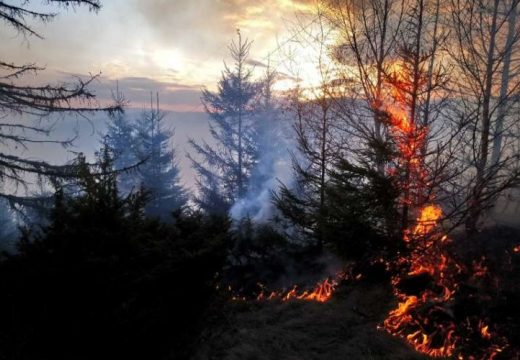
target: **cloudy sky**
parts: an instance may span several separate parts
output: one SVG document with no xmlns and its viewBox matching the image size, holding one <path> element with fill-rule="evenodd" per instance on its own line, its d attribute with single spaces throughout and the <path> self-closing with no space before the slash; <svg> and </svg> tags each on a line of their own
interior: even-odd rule
<svg viewBox="0 0 520 360">
<path fill-rule="evenodd" d="M 238 27 L 244 37 L 253 41 L 250 57 L 258 76 L 262 74 L 268 61 L 286 78 L 278 83 L 281 87 L 295 85 L 289 80 L 300 72 L 307 77 L 317 73 L 315 65 L 301 66 L 306 54 L 298 54 L 298 69 L 294 70 L 287 56 L 295 51 L 294 46 L 305 53 L 314 54 L 307 45 L 296 44 L 294 35 L 311 21 L 315 0 L 102 0 L 103 9 L 95 14 L 82 7 L 66 11 L 48 6 L 44 0 L 33 0 L 28 4 L 34 10 L 61 13 L 52 22 L 43 24 L 27 19 L 28 23 L 44 38 L 31 37 L 25 38 L 6 26 L 0 25 L 0 59 L 6 62 L 21 63 L 35 63 L 47 69 L 36 76 L 20 79 L 34 85 L 76 80 L 72 77 L 101 73 L 101 77 L 92 87 L 100 101 L 109 101 L 117 80 L 130 103 L 129 116 L 139 116 L 141 110 L 149 104 L 150 92 L 160 92 L 162 110 L 167 110 L 166 125 L 176 131 L 171 145 L 176 148 L 183 184 L 193 186 L 194 173 L 185 155 L 189 150 L 188 138 L 209 140 L 207 121 L 200 102 L 201 88 L 214 89 L 224 65 L 222 61 L 229 60 L 228 46 L 231 40 L 236 39 Z M 69 151 L 50 146 L 30 147 L 23 155 L 35 159 L 43 159 L 58 163 L 73 159 L 80 150 L 89 156 L 99 147 L 99 140 L 105 128 L 103 117 L 87 123 L 82 118 L 72 122 L 68 119 L 58 124 L 53 135 L 61 139 L 78 136 L 74 148 Z M 19 5 L 24 0 L 6 0 L 7 3 Z M 315 64 L 315 59 L 309 56 L 309 63 Z"/>
<path fill-rule="evenodd" d="M 311 0 L 105 0 L 101 11 L 95 15 L 84 8 L 63 12 L 52 23 L 35 25 L 36 30 L 44 36 L 43 40 L 33 37 L 25 38 L 0 25 L 0 38 L 3 60 L 19 63 L 35 62 L 48 68 L 35 81 L 43 82 L 63 80 L 73 74 L 81 75 L 102 73 L 102 79 L 95 85 L 99 98 L 107 97 L 117 80 L 134 107 L 142 107 L 149 97 L 150 91 L 160 91 L 163 105 L 167 110 L 183 112 L 200 111 L 200 88 L 213 87 L 220 75 L 224 61 L 228 56 L 228 44 L 236 35 L 236 29 L 240 28 L 243 35 L 254 42 L 250 59 L 264 65 L 269 55 L 272 62 L 277 62 L 283 55 L 278 45 L 288 43 L 296 25 L 313 6 Z M 48 6 L 40 5 L 40 1 L 34 1 L 32 6 L 49 10 Z"/>
</svg>

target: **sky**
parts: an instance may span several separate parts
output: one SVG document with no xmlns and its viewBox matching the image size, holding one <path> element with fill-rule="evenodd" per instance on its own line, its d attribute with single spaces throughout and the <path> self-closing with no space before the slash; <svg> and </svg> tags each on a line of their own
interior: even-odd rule
<svg viewBox="0 0 520 360">
<path fill-rule="evenodd" d="M 0 39 L 3 60 L 18 63 L 34 63 L 45 66 L 46 70 L 30 81 L 45 83 L 70 80 L 72 75 L 102 74 L 93 87 L 101 101 L 107 98 L 116 85 L 116 79 L 133 107 L 141 107 L 148 102 L 150 91 L 158 91 L 161 95 L 161 105 L 166 110 L 181 112 L 201 112 L 200 91 L 203 87 L 214 88 L 223 68 L 223 60 L 229 60 L 227 47 L 239 28 L 243 36 L 254 42 L 250 58 L 260 72 L 269 59 L 272 63 L 279 62 L 295 28 L 305 21 L 305 15 L 314 8 L 313 0 L 105 0 L 99 13 L 91 13 L 84 7 L 63 12 L 52 22 L 45 24 L 35 24 L 35 29 L 44 36 L 44 40 L 33 37 L 26 38 L 0 25 Z M 33 0 L 31 7 L 39 9 L 56 10 Z M 14 4 L 21 1 L 10 0 Z"/>
<path fill-rule="evenodd" d="M 194 187 L 194 173 L 185 154 L 191 150 L 188 139 L 211 141 L 206 117 L 200 99 L 202 88 L 214 90 L 224 67 L 224 61 L 230 64 L 228 45 L 235 39 L 239 28 L 243 37 L 253 41 L 249 62 L 255 66 L 256 75 L 260 76 L 265 72 L 267 63 L 280 72 L 279 86 L 287 86 L 301 69 L 305 76 L 318 73 L 312 68 L 302 66 L 304 54 L 298 53 L 298 69 L 293 71 L 291 62 L 287 61 L 288 53 L 294 53 L 294 34 L 309 22 L 315 6 L 314 0 L 102 0 L 102 9 L 94 14 L 85 7 L 65 10 L 49 6 L 42 0 L 33 0 L 28 3 L 31 9 L 54 12 L 59 10 L 59 15 L 51 22 L 42 24 L 27 18 L 27 22 L 44 38 L 26 37 L 0 24 L 0 60 L 20 64 L 33 63 L 46 68 L 35 76 L 30 75 L 20 80 L 33 84 L 73 82 L 75 76 L 86 77 L 90 74 L 101 75 L 91 87 L 100 102 L 108 102 L 117 84 L 129 102 L 129 114 L 133 117 L 139 116 L 141 109 L 149 107 L 150 92 L 159 92 L 161 101 L 161 109 L 168 112 L 165 121 L 167 127 L 176 131 L 171 145 L 176 149 L 183 183 L 188 187 Z M 67 151 L 51 146 L 31 147 L 23 154 L 33 159 L 43 159 L 57 164 L 72 160 L 79 151 L 92 156 L 105 129 L 105 121 L 96 117 L 91 121 L 67 119 L 57 123 L 53 136 L 63 139 L 77 136 L 74 147 Z M 311 48 L 298 43 L 298 48 L 305 53 Z M 11 4 L 19 5 L 23 0 L 6 0 Z"/>
</svg>

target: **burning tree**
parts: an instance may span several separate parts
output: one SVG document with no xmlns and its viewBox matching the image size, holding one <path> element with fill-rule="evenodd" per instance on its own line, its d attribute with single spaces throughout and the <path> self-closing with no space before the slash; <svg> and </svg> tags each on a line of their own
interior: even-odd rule
<svg viewBox="0 0 520 360">
<path fill-rule="evenodd" d="M 463 218 L 473 222 L 475 213 L 451 205 L 459 199 L 453 193 L 454 186 L 464 186 L 464 182 L 454 185 L 461 177 L 471 176 L 467 166 L 459 163 L 460 155 L 479 142 L 468 145 L 468 119 L 463 116 L 454 116 L 453 107 L 458 101 L 452 90 L 453 77 L 447 76 L 458 66 L 450 61 L 450 29 L 447 23 L 446 1 L 420 1 L 414 2 L 364 1 L 354 3 L 324 1 L 330 11 L 327 16 L 339 35 L 336 59 L 343 68 L 343 83 L 353 80 L 358 84 L 357 94 L 345 91 L 339 106 L 343 111 L 339 116 L 346 120 L 345 132 L 350 135 L 347 163 L 364 164 L 373 159 L 372 166 L 394 180 L 398 194 L 395 208 L 400 218 L 399 228 L 404 248 L 394 261 L 386 259 L 387 266 L 394 275 L 392 282 L 395 294 L 399 301 L 398 308 L 390 312 L 383 325 L 386 330 L 405 339 L 418 351 L 433 356 L 450 356 L 461 352 L 467 339 L 464 334 L 475 332 L 485 335 L 490 341 L 480 355 L 491 358 L 503 349 L 505 340 L 495 335 L 489 337 L 484 325 L 473 325 L 460 326 L 451 311 L 462 279 L 467 275 L 467 270 L 449 253 L 450 241 L 442 226 L 445 222 L 451 231 Z M 503 168 L 499 176 L 489 173 L 489 184 L 505 179 L 500 185 L 489 187 L 495 194 L 514 183 L 515 173 Z M 470 201 L 465 208 L 480 212 L 485 204 Z M 370 126 L 367 114 L 373 114 L 375 126 Z M 460 44 L 474 44 L 471 36 Z M 514 11 L 507 12 L 511 26 Z M 368 104 L 363 111 L 358 109 L 362 103 Z M 345 96 L 357 100 L 345 102 Z M 348 173 L 352 174 L 355 167 L 350 166 Z M 357 187 L 350 187 L 347 191 L 352 193 Z M 460 7 L 456 17 L 463 13 Z M 479 183 L 478 173 L 474 180 Z"/>
</svg>

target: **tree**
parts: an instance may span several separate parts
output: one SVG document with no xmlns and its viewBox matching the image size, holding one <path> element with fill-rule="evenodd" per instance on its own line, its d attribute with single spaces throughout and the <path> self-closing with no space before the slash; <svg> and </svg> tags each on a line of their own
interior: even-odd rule
<svg viewBox="0 0 520 360">
<path fill-rule="evenodd" d="M 443 124 L 438 124 L 446 105 L 444 90 L 449 80 L 445 66 L 439 60 L 442 55 L 440 51 L 446 40 L 446 32 L 439 30 L 440 14 L 440 0 L 432 1 L 419 0 L 409 6 L 406 10 L 396 47 L 396 59 L 392 69 L 386 73 L 386 87 L 390 94 L 386 99 L 385 109 L 390 138 L 394 148 L 393 167 L 392 171 L 397 178 L 398 186 L 402 193 L 400 198 L 401 212 L 401 229 L 404 233 L 409 227 L 410 221 L 417 217 L 417 212 L 425 205 L 435 200 L 448 164 L 451 157 L 443 144 L 444 138 L 450 139 L 450 134 Z"/>
<path fill-rule="evenodd" d="M 226 65 L 221 79 L 218 84 L 217 92 L 203 91 L 202 100 L 204 107 L 210 118 L 210 132 L 217 145 L 212 146 L 205 142 L 198 144 L 193 139 L 189 141 L 200 159 L 189 156 L 199 177 L 197 183 L 199 190 L 199 194 L 196 201 L 199 206 L 209 212 L 226 212 L 235 202 L 246 194 L 249 184 L 251 172 L 258 158 L 256 138 L 255 115 L 258 106 L 257 100 L 262 88 L 252 80 L 252 68 L 247 65 L 248 56 L 252 43 L 247 40 L 243 41 L 239 31 L 237 44 L 234 40 L 229 47 L 231 56 L 234 61 L 234 68 L 230 68 Z"/>
<path fill-rule="evenodd" d="M 301 89 L 295 89 L 292 101 L 292 107 L 295 112 L 296 120 L 294 126 L 298 153 L 294 155 L 293 164 L 295 175 L 295 185 L 282 185 L 279 194 L 275 194 L 274 200 L 282 214 L 300 227 L 304 233 L 311 234 L 317 241 L 317 248 L 321 249 L 325 240 L 324 230 L 326 215 L 326 186 L 329 172 L 337 155 L 334 136 L 334 124 L 335 118 L 332 111 L 333 101 L 325 90 L 326 82 L 324 82 L 321 89 L 317 89 L 312 98 L 304 94 Z"/>
<path fill-rule="evenodd" d="M 458 101 L 456 113 L 466 127 L 465 148 L 459 164 L 469 169 L 459 178 L 460 206 L 468 233 L 472 234 L 477 231 L 483 213 L 494 205 L 498 196 L 505 190 L 518 185 L 520 178 L 520 170 L 517 165 L 518 154 L 508 151 L 518 135 L 514 130 L 519 120 L 514 100 L 519 96 L 520 82 L 519 72 L 511 70 L 511 56 L 520 46 L 520 29 L 516 24 L 516 14 L 519 4 L 518 0 L 504 1 L 494 0 L 480 1 L 472 0 L 468 1 L 452 0 L 453 49 L 451 53 L 451 59 L 456 65 L 458 75 L 456 91 Z"/>
<path fill-rule="evenodd" d="M 278 74 L 268 64 L 264 77 L 260 83 L 261 91 L 259 105 L 255 117 L 254 125 L 256 137 L 255 141 L 258 155 L 255 163 L 251 170 L 248 187 L 244 196 L 234 203 L 230 210 L 231 217 L 236 220 L 241 220 L 248 217 L 255 223 L 265 223 L 271 219 L 275 209 L 271 200 L 271 191 L 277 188 L 281 178 L 285 178 L 287 173 L 286 164 L 290 162 L 290 157 L 288 152 L 290 131 L 290 124 L 283 113 L 280 100 L 273 95 L 273 87 L 277 79 Z"/>
<path fill-rule="evenodd" d="M 104 140 L 106 144 L 114 153 L 114 166 L 117 171 L 121 171 L 118 177 L 118 184 L 120 192 L 127 195 L 134 190 L 137 190 L 139 185 L 137 180 L 135 167 L 140 164 L 136 147 L 136 139 L 134 125 L 129 119 L 127 114 L 122 111 L 115 113 L 109 117 L 108 128 Z M 124 103 L 124 95 L 117 90 L 115 98 L 117 103 Z"/>
<path fill-rule="evenodd" d="M 123 197 L 117 194 L 117 173 L 113 166 L 113 154 L 106 145 L 98 154 L 95 167 L 86 163 L 83 156 L 74 161 L 78 172 L 75 178 L 78 192 L 72 196 L 58 188 L 48 223 L 39 232 L 25 231 L 19 245 L 19 252 L 0 260 L 0 281 L 7 296 L 0 297 L 0 316 L 5 320 L 0 323 L 0 358 L 48 359 L 97 358 L 138 358 L 159 359 L 171 356 L 190 359 L 189 353 L 199 334 L 210 304 L 215 295 L 216 274 L 221 273 L 226 259 L 229 240 L 229 221 L 225 218 L 208 218 L 196 212 L 177 213 L 174 223 L 166 224 L 144 216 L 145 195 L 139 191 Z"/>
<path fill-rule="evenodd" d="M 137 156 L 144 163 L 138 167 L 138 181 L 141 187 L 147 191 L 149 197 L 148 202 L 145 208 L 147 216 L 158 217 L 164 219 L 171 219 L 171 212 L 178 210 L 186 204 L 186 194 L 179 182 L 179 170 L 175 160 L 175 151 L 171 147 L 170 141 L 173 136 L 173 132 L 165 129 L 162 122 L 165 115 L 159 110 L 159 100 L 157 94 L 157 108 L 151 107 L 150 111 L 143 113 L 143 116 L 136 122 L 136 132 L 135 139 Z"/>
<path fill-rule="evenodd" d="M 86 80 L 78 79 L 75 84 L 65 84 L 34 86 L 24 84 L 22 78 L 27 75 L 40 72 L 44 69 L 34 64 L 16 64 L 0 58 L 0 118 L 5 119 L 0 125 L 0 141 L 7 145 L 7 150 L 0 152 L 0 181 L 11 184 L 0 191 L 0 197 L 6 199 L 12 204 L 28 204 L 27 198 L 18 196 L 16 192 L 6 191 L 5 189 L 24 187 L 28 176 L 49 177 L 67 177 L 73 172 L 69 166 L 54 165 L 44 161 L 37 161 L 20 154 L 20 149 L 25 149 L 31 144 L 58 144 L 66 147 L 72 143 L 73 139 L 60 140 L 48 138 L 52 130 L 52 125 L 45 126 L 45 122 L 40 122 L 35 125 L 30 124 L 27 119 L 34 118 L 41 119 L 53 114 L 73 113 L 82 115 L 95 111 L 103 111 L 114 112 L 120 110 L 119 105 L 101 108 L 94 103 L 95 95 L 87 88 L 98 76 L 92 76 Z M 0 19 L 9 27 L 26 37 L 35 37 L 40 39 L 43 37 L 25 20 L 32 19 L 42 22 L 52 21 L 58 14 L 54 12 L 46 12 L 32 5 L 33 1 L 24 1 L 19 5 L 12 5 L 0 0 Z M 78 6 L 88 6 L 91 11 L 98 11 L 101 7 L 100 0 L 48 0 L 46 5 L 55 5 L 67 8 Z"/>
<path fill-rule="evenodd" d="M 373 120 L 371 125 L 366 120 L 367 114 L 361 114 L 356 121 L 347 120 L 360 137 L 364 138 L 365 146 L 373 148 L 375 159 L 375 165 L 382 174 L 385 170 L 385 151 L 387 136 L 385 120 L 384 102 L 386 77 L 396 56 L 396 50 L 405 10 L 405 2 L 401 0 L 323 0 L 324 9 L 323 13 L 329 24 L 337 34 L 335 49 L 335 59 L 338 63 L 346 66 L 340 67 L 340 78 L 347 83 L 356 83 L 356 92 L 348 91 L 345 96 L 360 99 L 356 106 L 367 110 Z M 340 117 L 350 117 L 353 109 L 345 108 L 336 115 Z M 339 103 L 340 107 L 350 107 L 349 103 Z"/>
</svg>

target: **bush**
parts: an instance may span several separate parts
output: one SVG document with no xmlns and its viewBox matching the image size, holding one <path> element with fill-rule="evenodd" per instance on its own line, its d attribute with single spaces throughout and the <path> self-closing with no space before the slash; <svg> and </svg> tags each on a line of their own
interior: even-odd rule
<svg viewBox="0 0 520 360">
<path fill-rule="evenodd" d="M 164 358 L 169 354 L 175 358 L 187 357 L 215 288 L 215 275 L 220 273 L 226 257 L 229 223 L 227 219 L 204 216 L 196 212 L 179 212 L 174 215 L 174 223 L 166 225 L 143 217 L 144 194 L 138 193 L 122 200 L 117 194 L 116 175 L 108 171 L 110 165 L 108 156 L 99 170 L 92 171 L 81 159 L 78 184 L 79 195 L 67 197 L 61 189 L 56 195 L 54 208 L 48 226 L 36 235 L 26 231 L 20 241 L 19 252 L 0 263 L 0 281 L 3 293 L 0 302 L 0 358 L 37 359 Z"/>
</svg>

